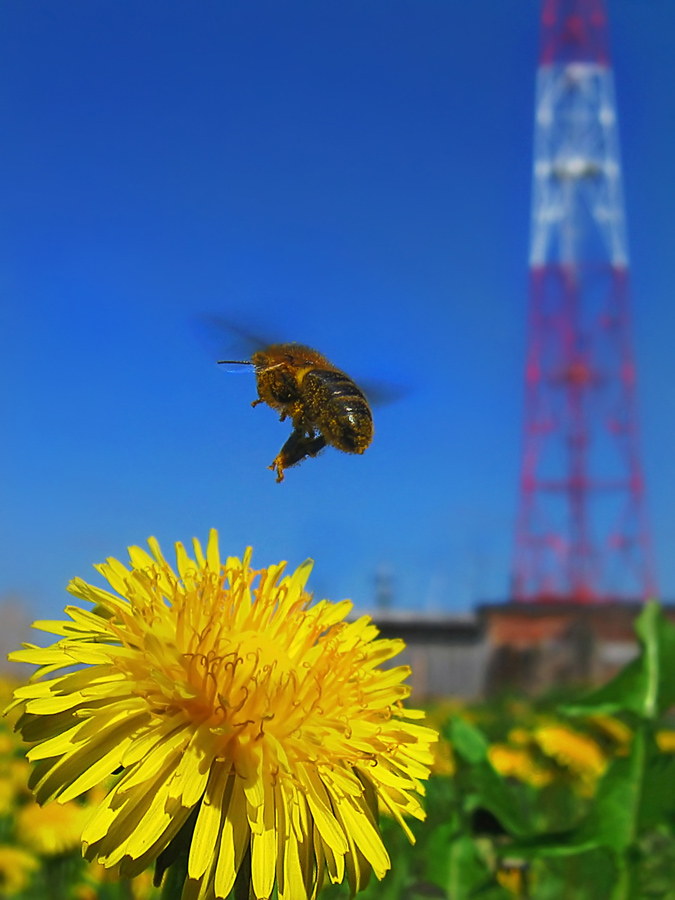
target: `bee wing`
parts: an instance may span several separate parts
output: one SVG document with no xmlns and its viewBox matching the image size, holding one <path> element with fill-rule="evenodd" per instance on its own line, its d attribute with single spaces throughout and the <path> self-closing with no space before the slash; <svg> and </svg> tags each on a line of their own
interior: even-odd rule
<svg viewBox="0 0 675 900">
<path fill-rule="evenodd" d="M 399 402 L 411 393 L 411 387 L 407 385 L 399 384 L 383 380 L 365 378 L 367 379 L 360 379 L 356 382 L 358 386 L 365 395 L 370 405 L 376 407 L 384 406 Z"/>
<path fill-rule="evenodd" d="M 205 346 L 210 356 L 218 360 L 233 360 L 237 363 L 224 363 L 225 370 L 231 372 L 242 372 L 250 371 L 250 367 L 241 363 L 250 363 L 251 354 L 268 346 L 272 342 L 260 334 L 228 319 L 214 314 L 200 314 L 192 320 L 193 330 L 201 344 Z"/>
</svg>

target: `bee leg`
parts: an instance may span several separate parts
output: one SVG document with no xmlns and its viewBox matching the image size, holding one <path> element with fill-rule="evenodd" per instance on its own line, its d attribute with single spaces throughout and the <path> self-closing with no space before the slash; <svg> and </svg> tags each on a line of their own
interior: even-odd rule
<svg viewBox="0 0 675 900">
<path fill-rule="evenodd" d="M 257 399 L 251 402 L 251 406 L 255 408 L 257 406 L 265 402 L 265 401 L 259 398 L 257 398 Z"/>
<path fill-rule="evenodd" d="M 280 455 L 278 455 L 273 462 L 268 468 L 277 474 L 276 483 L 281 483 L 284 479 L 284 470 L 282 461 L 280 459 Z"/>
<path fill-rule="evenodd" d="M 321 435 L 307 434 L 303 429 L 295 429 L 290 436 L 269 468 L 277 473 L 277 484 L 284 480 L 284 470 L 300 462 L 307 457 L 315 457 L 326 445 L 326 439 Z"/>
<path fill-rule="evenodd" d="M 314 437 L 314 431 L 309 432 L 303 427 L 304 411 L 302 404 L 296 404 L 291 406 L 287 406 L 281 410 L 280 414 L 279 421 L 284 422 L 290 415 L 293 425 L 294 431 L 291 437 L 292 439 L 296 433 L 309 437 Z"/>
<path fill-rule="evenodd" d="M 326 447 L 327 441 L 323 435 L 319 435 L 315 437 L 308 438 L 305 448 L 305 456 L 314 457 Z"/>
<path fill-rule="evenodd" d="M 295 404 L 285 406 L 280 415 L 280 421 L 284 422 L 289 416 L 293 424 L 294 432 L 308 433 L 303 426 L 304 412 L 303 404 L 299 403 L 293 403 Z M 312 430 L 312 437 L 314 433 Z"/>
</svg>

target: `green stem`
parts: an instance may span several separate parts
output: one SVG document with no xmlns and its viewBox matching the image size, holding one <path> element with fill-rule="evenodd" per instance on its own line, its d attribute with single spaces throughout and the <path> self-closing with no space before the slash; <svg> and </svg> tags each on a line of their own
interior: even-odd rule
<svg viewBox="0 0 675 900">
<path fill-rule="evenodd" d="M 67 857 L 61 855 L 47 858 L 44 863 L 44 868 L 46 889 L 45 893 L 48 900 L 65 900 L 68 892 L 67 885 L 67 880 L 65 877 L 65 868 L 70 861 Z"/>
<path fill-rule="evenodd" d="M 629 900 L 630 894 L 630 871 L 624 854 L 619 854 L 616 859 L 617 865 L 617 877 L 611 895 L 611 900 Z"/>
</svg>

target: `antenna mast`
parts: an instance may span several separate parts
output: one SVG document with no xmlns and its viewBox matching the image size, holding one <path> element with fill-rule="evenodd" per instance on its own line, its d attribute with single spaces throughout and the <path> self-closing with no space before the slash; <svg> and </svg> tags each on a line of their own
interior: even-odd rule
<svg viewBox="0 0 675 900">
<path fill-rule="evenodd" d="M 651 540 L 647 519 L 636 410 L 636 383 L 629 313 L 629 268 L 613 78 L 609 57 L 607 17 L 604 0 L 542 0 L 541 53 L 537 77 L 531 226 L 529 326 L 525 381 L 525 426 L 514 564 L 514 595 L 520 601 L 560 600 L 584 603 L 606 600 L 646 598 L 656 592 Z"/>
</svg>

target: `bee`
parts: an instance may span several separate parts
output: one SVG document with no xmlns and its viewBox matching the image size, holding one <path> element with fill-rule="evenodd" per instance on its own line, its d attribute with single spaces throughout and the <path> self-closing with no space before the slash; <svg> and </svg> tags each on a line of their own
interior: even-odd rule
<svg viewBox="0 0 675 900">
<path fill-rule="evenodd" d="M 284 471 L 309 457 L 314 457 L 328 445 L 346 453 L 363 454 L 373 440 L 373 422 L 371 409 L 364 393 L 346 373 L 336 367 L 322 354 L 307 346 L 293 342 L 271 344 L 252 353 L 250 360 L 218 360 L 219 364 L 254 366 L 258 396 L 252 403 L 253 407 L 265 403 L 280 414 L 280 422 L 290 418 L 293 428 L 291 434 L 269 467 L 276 475 L 277 484 L 284 480 Z"/>
</svg>

